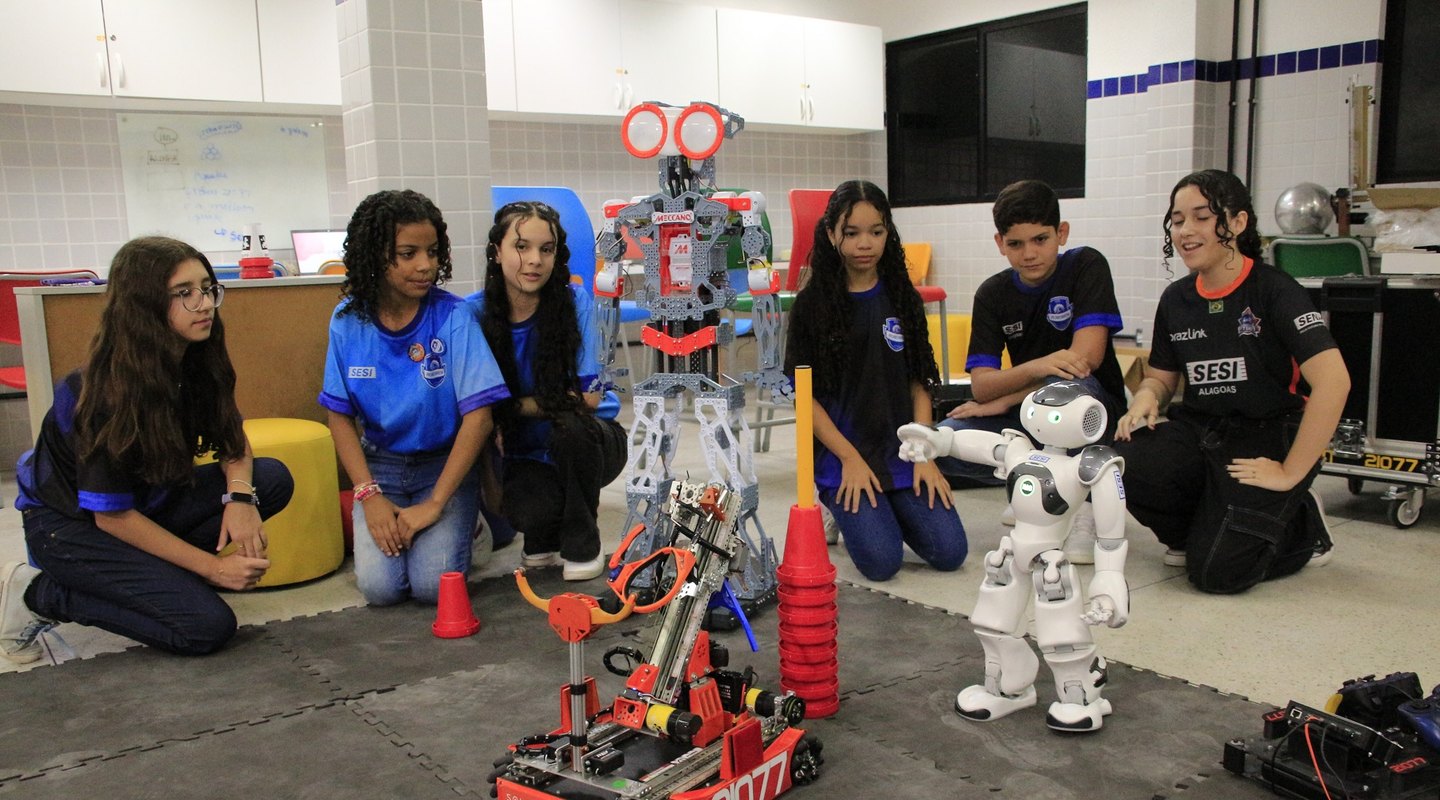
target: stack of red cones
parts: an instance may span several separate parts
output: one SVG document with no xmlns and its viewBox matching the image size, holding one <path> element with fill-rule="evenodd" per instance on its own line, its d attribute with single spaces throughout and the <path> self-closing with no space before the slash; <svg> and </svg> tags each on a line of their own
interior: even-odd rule
<svg viewBox="0 0 1440 800">
<path fill-rule="evenodd" d="M 836 569 L 829 559 L 820 508 L 814 505 L 806 507 L 796 505 L 791 509 L 783 560 L 777 570 L 780 672 L 782 690 L 791 691 L 806 701 L 806 718 L 820 718 L 832 716 L 839 709 Z"/>
</svg>

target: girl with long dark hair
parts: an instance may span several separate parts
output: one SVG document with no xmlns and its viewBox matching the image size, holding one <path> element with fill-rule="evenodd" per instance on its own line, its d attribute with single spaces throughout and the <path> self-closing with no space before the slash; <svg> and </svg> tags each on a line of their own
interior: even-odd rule
<svg viewBox="0 0 1440 800">
<path fill-rule="evenodd" d="M 815 229 L 809 281 L 800 292 L 789 315 L 786 371 L 792 375 L 796 365 L 810 365 L 813 371 L 816 480 L 821 500 L 835 516 L 852 560 L 866 579 L 889 580 L 900 568 L 905 544 L 938 570 L 958 570 L 969 551 L 964 529 L 952 505 L 948 484 L 933 462 L 911 464 L 899 460 L 897 428 L 912 421 L 932 423 L 931 391 L 940 382 L 922 303 L 907 274 L 901 242 L 885 194 L 867 181 L 848 181 L 837 187 Z"/>
<path fill-rule="evenodd" d="M 625 467 L 626 432 L 615 420 L 619 404 L 613 393 L 592 385 L 599 373 L 599 337 L 590 296 L 570 280 L 568 244 L 558 213 L 545 203 L 522 201 L 499 208 L 489 235 L 484 291 L 473 296 L 482 328 L 513 397 L 496 407 L 503 461 L 502 513 L 510 525 L 525 532 L 523 565 L 530 568 L 561 564 L 567 580 L 588 580 L 604 571 L 597 521 L 599 493 Z"/>
<path fill-rule="evenodd" d="M 59 621 L 92 625 L 175 653 L 204 655 L 221 647 L 236 631 L 235 615 L 215 591 L 252 589 L 269 566 L 262 520 L 285 508 L 294 487 L 287 469 L 275 459 L 253 458 L 235 399 L 235 373 L 226 350 L 224 325 L 219 312 L 225 293 L 206 257 L 183 241 L 148 236 L 123 244 L 112 261 L 105 305 L 85 366 L 60 382 L 33 449 L 21 457 L 17 473 L 27 546 L 38 568 L 12 562 L 0 569 L 0 652 L 13 662 L 28 663 L 42 656 L 38 634 Z M 195 456 L 214 453 L 216 462 L 196 467 Z"/>
</svg>

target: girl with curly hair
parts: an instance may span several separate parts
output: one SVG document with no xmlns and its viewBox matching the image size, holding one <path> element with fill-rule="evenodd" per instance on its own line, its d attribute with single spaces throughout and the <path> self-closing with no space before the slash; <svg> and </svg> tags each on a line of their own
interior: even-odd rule
<svg viewBox="0 0 1440 800">
<path fill-rule="evenodd" d="M 614 394 L 594 385 L 599 372 L 599 335 L 589 294 L 570 281 L 568 245 L 558 213 L 545 203 L 522 201 L 499 208 L 489 235 L 485 289 L 473 296 L 482 329 L 513 396 L 496 408 L 503 472 L 502 513 L 510 525 L 525 532 L 523 565 L 530 568 L 563 564 L 565 580 L 588 580 L 604 570 L 597 519 L 600 490 L 620 473 L 626 461 L 626 431 L 614 420 L 620 406 Z"/>
<path fill-rule="evenodd" d="M 476 457 L 492 430 L 491 405 L 509 396 L 489 349 L 463 300 L 437 286 L 451 277 L 451 251 L 445 223 L 438 208 L 426 197 L 409 189 L 373 193 L 359 204 L 346 230 L 344 296 L 331 319 L 325 376 L 319 402 L 326 410 L 340 462 L 354 485 L 355 570 L 359 589 L 371 605 L 391 605 L 411 597 L 430 604 L 437 602 L 441 573 L 468 572 L 480 499 Z"/>
<path fill-rule="evenodd" d="M 937 570 L 958 570 L 968 552 L 965 530 L 951 504 L 949 485 L 932 462 L 912 465 L 899 460 L 897 428 L 911 421 L 932 423 L 931 390 L 940 382 L 921 301 L 907 275 L 901 243 L 886 195 L 867 181 L 848 181 L 837 187 L 815 229 L 809 279 L 789 313 L 786 369 L 791 375 L 796 365 L 812 366 L 814 387 L 815 477 L 821 500 L 835 517 L 852 560 L 865 578 L 883 582 L 899 572 L 905 544 Z"/>
<path fill-rule="evenodd" d="M 33 449 L 23 455 L 16 469 L 27 547 L 39 570 L 16 562 L 0 568 L 0 654 L 24 664 L 43 656 L 39 634 L 59 621 L 92 625 L 177 654 L 198 655 L 220 649 L 236 631 L 236 617 L 215 589 L 252 589 L 270 566 L 262 521 L 286 507 L 294 487 L 288 469 L 275 459 L 253 458 L 235 399 L 235 374 L 225 346 L 225 328 L 218 310 L 225 294 L 205 256 L 186 243 L 163 237 L 145 237 L 123 244 L 112 261 L 104 309 L 84 367 L 59 382 Z M 214 453 L 217 461 L 196 467 L 195 457 Z"/>
<path fill-rule="evenodd" d="M 1125 460 L 1124 479 L 1128 510 L 1166 545 L 1165 564 L 1187 568 L 1189 581 L 1206 593 L 1234 593 L 1330 560 L 1332 543 L 1319 499 L 1310 488 L 1342 413 L 1350 388 L 1348 371 L 1326 323 L 1296 279 L 1261 261 L 1261 244 L 1250 194 L 1238 177 L 1220 170 L 1205 170 L 1185 176 L 1173 188 L 1163 224 L 1166 263 L 1178 251 L 1189 273 L 1167 286 L 1157 306 L 1154 341 L 1143 380 L 1116 431 L 1116 447 Z M 1171 407 L 1166 423 L 1158 419 L 1185 374 L 1185 403 Z M 1308 398 L 1300 393 L 1299 376 L 1311 387 Z"/>
</svg>

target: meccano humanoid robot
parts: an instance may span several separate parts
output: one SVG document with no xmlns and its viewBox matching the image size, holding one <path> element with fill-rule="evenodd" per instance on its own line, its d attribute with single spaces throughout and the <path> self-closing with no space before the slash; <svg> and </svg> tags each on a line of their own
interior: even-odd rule
<svg viewBox="0 0 1440 800">
<path fill-rule="evenodd" d="M 747 284 L 753 297 L 754 328 L 759 354 L 759 370 L 743 377 L 775 396 L 789 398 L 789 385 L 781 371 L 779 277 L 766 258 L 770 239 L 762 224 L 766 198 L 758 192 L 733 193 L 716 191 L 714 155 L 723 141 L 743 129 L 744 119 L 712 104 L 697 101 L 683 108 L 648 101 L 630 110 L 621 128 L 625 148 L 638 159 L 659 156 L 659 193 L 606 203 L 595 250 L 602 263 L 594 282 L 602 339 L 602 382 L 610 383 L 622 373 L 612 367 L 620 320 L 620 299 L 625 290 L 622 265 L 627 231 L 644 254 L 644 284 L 635 292 L 636 302 L 650 313 L 641 341 L 656 352 L 657 370 L 634 387 L 634 416 L 627 470 L 628 531 L 637 522 L 646 526 L 627 551 L 631 561 L 653 552 L 666 537 L 659 508 L 669 495 L 674 478 L 669 468 L 678 444 L 679 420 L 687 389 L 692 395 L 703 454 L 712 480 L 722 482 L 741 498 L 738 524 L 752 560 L 735 581 L 734 594 L 751 606 L 774 597 L 776 554 L 757 517 L 758 487 L 752 459 L 753 436 L 744 417 L 745 385 L 719 372 L 719 349 L 734 340 L 733 329 L 719 314 L 734 305 L 737 293 L 729 283 L 727 253 L 730 241 L 738 236 L 745 256 Z"/>
<path fill-rule="evenodd" d="M 1076 383 L 1064 381 L 1046 385 L 1027 396 L 1020 409 L 1021 424 L 1044 446 L 1037 450 L 1021 431 L 938 430 L 914 423 L 899 428 L 901 459 L 919 462 L 946 455 L 997 467 L 996 476 L 1007 477 L 1007 495 L 1016 517 L 1015 527 L 983 561 L 986 573 L 971 620 L 985 653 L 985 683 L 967 687 L 958 694 L 954 706 L 963 717 L 978 721 L 994 720 L 1035 704 L 1038 661 L 1024 637 L 1026 603 L 1034 596 L 1037 644 L 1053 675 L 1058 697 L 1049 707 L 1045 723 L 1054 730 L 1077 732 L 1099 730 L 1112 705 L 1100 695 L 1106 676 L 1105 661 L 1098 653 L 1088 626 L 1104 623 L 1117 629 L 1129 619 L 1128 586 L 1123 574 L 1127 550 L 1122 460 L 1111 447 L 1094 445 L 1107 427 L 1104 406 Z M 1097 534 L 1088 604 L 1075 568 L 1061 551 L 1074 517 L 1088 497 L 1092 501 Z M 1067 452 L 1082 447 L 1076 456 Z"/>
</svg>

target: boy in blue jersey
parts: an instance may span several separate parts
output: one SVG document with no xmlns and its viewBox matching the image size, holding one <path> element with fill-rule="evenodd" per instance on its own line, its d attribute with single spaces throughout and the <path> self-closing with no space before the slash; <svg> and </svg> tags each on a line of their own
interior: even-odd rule
<svg viewBox="0 0 1440 800">
<path fill-rule="evenodd" d="M 493 358 L 464 300 L 436 286 L 451 276 L 450 248 L 444 220 L 432 202 L 416 192 L 390 190 L 371 195 L 358 206 L 346 232 L 344 298 L 332 318 L 324 382 L 318 402 L 326 408 L 339 459 L 354 485 L 355 567 L 358 586 L 371 605 L 390 605 L 410 598 L 436 603 L 442 572 L 468 572 L 473 534 L 479 511 L 479 482 L 475 459 L 493 427 L 490 406 L 510 396 Z"/>
<path fill-rule="evenodd" d="M 620 405 L 614 393 L 595 385 L 599 372 L 599 330 L 594 321 L 591 296 L 570 281 L 566 237 L 557 212 L 545 203 L 520 201 L 498 209 L 488 240 L 485 290 L 472 296 L 481 325 L 513 398 L 496 407 L 503 485 L 501 509 L 504 523 L 525 531 L 523 566 L 534 568 L 562 564 L 566 580 L 588 580 L 605 571 L 598 524 L 599 492 L 623 470 L 627 453 L 626 430 L 615 421 Z"/>
<path fill-rule="evenodd" d="M 1061 220 L 1058 199 L 1051 187 L 1037 179 L 1013 183 L 1001 191 L 992 209 L 997 247 L 1011 266 L 982 282 L 973 299 L 971 336 L 966 364 L 975 398 L 951 410 L 941 425 L 950 429 L 1023 430 L 1017 415 L 1022 399 L 1038 387 L 1057 380 L 1077 380 L 1107 407 L 1109 432 L 1125 409 L 1124 383 L 1110 336 L 1123 327 L 1109 267 L 1102 253 L 1085 246 L 1060 252 L 1069 235 L 1069 223 Z M 1003 485 L 990 468 L 944 457 L 939 463 L 945 475 L 981 485 Z M 1082 512 L 1075 525 L 1080 532 L 1065 549 L 1074 563 L 1092 563 L 1093 519 Z M 1008 350 L 1012 367 L 1002 368 L 1002 353 Z"/>
</svg>

